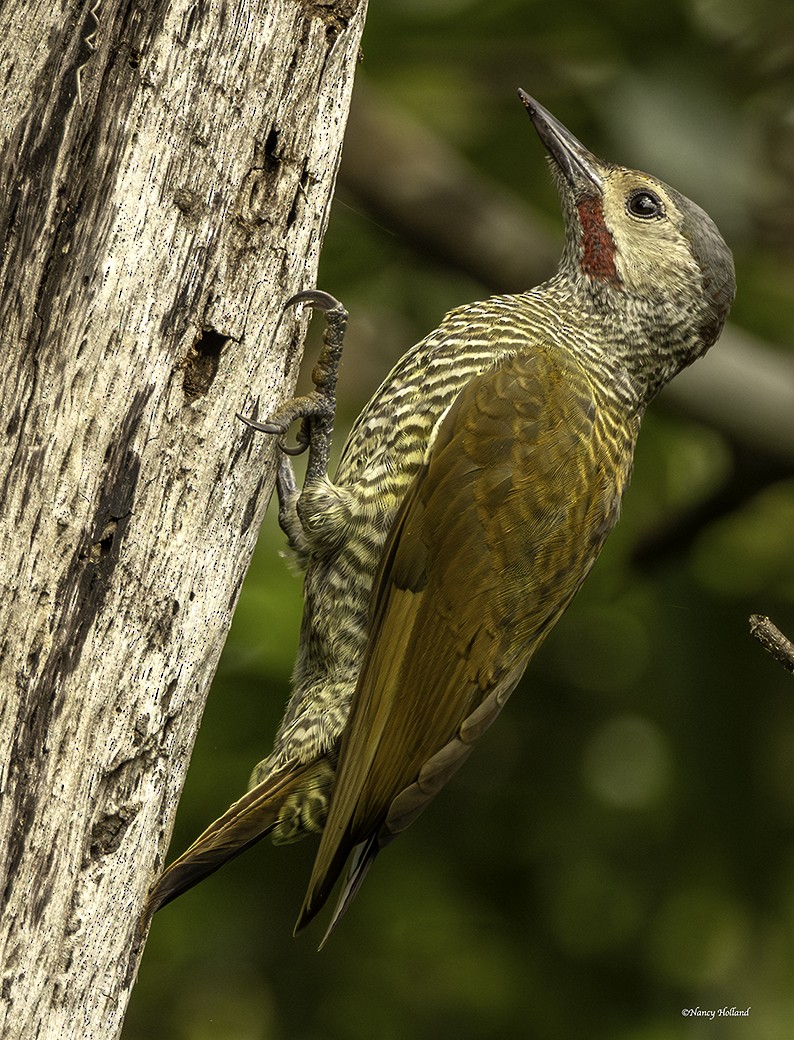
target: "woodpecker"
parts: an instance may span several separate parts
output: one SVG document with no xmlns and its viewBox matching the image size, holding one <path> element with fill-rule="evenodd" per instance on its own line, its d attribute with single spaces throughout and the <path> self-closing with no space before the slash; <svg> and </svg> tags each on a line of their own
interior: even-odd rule
<svg viewBox="0 0 794 1040">
<path fill-rule="evenodd" d="M 247 425 L 279 438 L 282 451 L 277 483 L 280 523 L 305 573 L 303 618 L 292 693 L 271 754 L 254 769 L 250 790 L 164 872 L 149 895 L 149 914 L 270 833 L 276 844 L 319 832 L 319 848 L 296 931 L 312 920 L 345 874 L 330 930 L 350 903 L 378 851 L 413 822 L 466 758 L 503 708 L 533 654 L 579 590 L 618 517 L 644 410 L 661 388 L 717 341 L 735 294 L 732 255 L 708 214 L 677 191 L 648 174 L 599 160 L 532 96 L 518 91 L 548 155 L 561 202 L 566 240 L 557 274 L 536 288 L 459 307 L 397 363 L 353 425 L 333 481 L 327 475 L 337 369 L 348 314 L 332 296 L 310 289 L 287 301 L 324 310 L 327 326 L 311 394 L 287 402 L 269 422 Z M 302 489 L 295 482 L 284 436 L 295 420 L 301 420 L 298 449 L 310 452 Z"/>
</svg>

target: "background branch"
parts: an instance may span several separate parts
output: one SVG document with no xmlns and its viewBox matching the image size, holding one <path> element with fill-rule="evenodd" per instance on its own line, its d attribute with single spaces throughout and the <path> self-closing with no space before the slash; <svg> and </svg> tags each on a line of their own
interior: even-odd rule
<svg viewBox="0 0 794 1040">
<path fill-rule="evenodd" d="M 783 665 L 788 671 L 794 673 L 794 645 L 771 621 L 768 617 L 757 615 L 750 615 L 750 627 L 751 633 L 773 658 Z"/>
</svg>

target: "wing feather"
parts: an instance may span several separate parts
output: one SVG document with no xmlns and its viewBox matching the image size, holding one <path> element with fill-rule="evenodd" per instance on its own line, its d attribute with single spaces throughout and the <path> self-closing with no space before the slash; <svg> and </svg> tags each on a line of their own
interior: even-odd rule
<svg viewBox="0 0 794 1040">
<path fill-rule="evenodd" d="M 468 756 L 474 743 L 492 723 L 520 677 L 532 652 L 575 593 L 598 550 L 585 536 L 602 504 L 588 489 L 610 481 L 594 435 L 595 405 L 591 386 L 577 365 L 562 368 L 540 349 L 535 354 L 517 356 L 472 381 L 449 410 L 391 530 L 373 590 L 370 634 L 345 733 L 329 815 L 298 924 L 301 928 L 321 908 L 352 849 L 365 843 L 367 867 L 379 846 L 412 822 Z M 352 897 L 349 884 L 342 899 L 345 907 Z"/>
</svg>

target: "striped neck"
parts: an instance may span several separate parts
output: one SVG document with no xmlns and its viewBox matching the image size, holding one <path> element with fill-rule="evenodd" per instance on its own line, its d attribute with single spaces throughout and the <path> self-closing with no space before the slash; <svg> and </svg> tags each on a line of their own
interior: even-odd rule
<svg viewBox="0 0 794 1040">
<path fill-rule="evenodd" d="M 543 300 L 544 310 L 563 325 L 573 353 L 581 359 L 593 383 L 601 394 L 616 401 L 631 412 L 642 414 L 649 403 L 671 379 L 705 352 L 714 340 L 702 336 L 702 318 L 690 299 L 677 299 L 660 291 L 656 295 L 638 299 L 607 281 L 570 276 L 564 266 L 550 281 L 522 295 L 527 300 Z"/>
</svg>

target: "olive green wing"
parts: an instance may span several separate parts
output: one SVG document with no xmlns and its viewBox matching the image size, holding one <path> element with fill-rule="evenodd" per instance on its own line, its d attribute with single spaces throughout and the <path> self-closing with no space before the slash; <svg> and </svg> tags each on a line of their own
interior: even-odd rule
<svg viewBox="0 0 794 1040">
<path fill-rule="evenodd" d="M 600 523 L 597 489 L 608 487 L 593 437 L 595 406 L 590 385 L 576 365 L 561 366 L 540 350 L 531 356 L 521 355 L 472 380 L 448 412 L 392 527 L 374 586 L 368 642 L 343 741 L 331 806 L 298 927 L 308 922 L 323 905 L 353 848 L 361 846 L 343 895 L 342 909 L 349 903 L 378 848 L 410 823 L 466 758 L 473 744 L 498 714 L 538 644 L 573 596 L 596 554 L 589 530 Z"/>
</svg>

